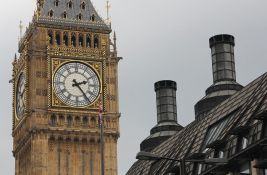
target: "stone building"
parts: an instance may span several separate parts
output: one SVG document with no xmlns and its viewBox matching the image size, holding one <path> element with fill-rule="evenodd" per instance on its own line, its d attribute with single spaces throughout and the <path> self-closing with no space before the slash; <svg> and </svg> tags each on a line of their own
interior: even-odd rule
<svg viewBox="0 0 267 175">
<path fill-rule="evenodd" d="M 104 159 L 105 166 L 104 173 L 110 175 L 117 175 L 117 140 L 119 136 L 119 120 L 120 116 L 118 102 L 118 63 L 120 59 L 117 55 L 116 40 L 115 33 L 112 41 L 110 37 L 111 29 L 97 13 L 90 0 L 37 0 L 37 7 L 33 18 L 19 44 L 19 57 L 15 56 L 13 65 L 13 153 L 15 160 L 15 175 L 95 175 L 101 173 L 101 159 Z M 104 125 L 103 139 L 100 139 L 99 123 Z M 99 120 L 99 110 L 103 111 L 102 120 Z M 100 140 L 104 140 L 104 147 L 100 148 Z"/>
<path fill-rule="evenodd" d="M 234 55 L 234 46 L 235 44 L 234 37 L 230 35 L 217 35 L 209 39 L 212 54 L 213 76 L 214 83 L 206 90 L 206 96 L 199 101 L 195 106 L 196 119 L 172 136 L 150 151 L 155 156 L 157 156 L 157 160 L 139 160 L 134 163 L 127 173 L 127 175 L 179 175 L 182 169 L 184 169 L 184 174 L 191 175 L 250 175 L 267 175 L 267 72 L 244 87 L 240 85 L 236 82 Z M 224 160 L 223 163 L 214 162 L 210 165 L 208 160 Z"/>
</svg>

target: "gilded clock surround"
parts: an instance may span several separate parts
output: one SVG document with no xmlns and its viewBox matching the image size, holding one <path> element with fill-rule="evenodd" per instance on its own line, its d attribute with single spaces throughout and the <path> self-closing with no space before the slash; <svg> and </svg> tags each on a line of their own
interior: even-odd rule
<svg viewBox="0 0 267 175">
<path fill-rule="evenodd" d="M 98 15 L 96 21 L 57 19 L 59 18 L 48 17 L 42 12 L 42 8 L 48 7 L 53 0 L 38 0 L 37 9 L 33 18 L 33 22 L 28 26 L 24 36 L 21 39 L 19 43 L 19 56 L 14 58 L 13 65 L 13 128 L 12 132 L 13 140 L 13 153 L 15 160 L 15 167 L 16 175 L 51 175 L 55 174 L 60 175 L 75 174 L 88 175 L 100 174 L 100 159 L 98 117 L 98 103 L 102 100 L 103 108 L 104 140 L 105 142 L 105 174 L 114 175 L 118 175 L 117 166 L 117 141 L 119 137 L 119 121 L 120 115 L 119 111 L 118 90 L 118 63 L 120 59 L 117 55 L 116 40 L 116 36 L 114 32 L 113 41 L 110 37 L 111 30 L 109 26 L 104 23 Z M 101 89 L 99 97 L 93 104 L 83 108 L 71 107 L 56 101 L 56 97 L 53 94 L 53 76 L 57 68 L 62 64 L 73 61 L 88 64 L 93 68 L 100 78 Z M 25 111 L 22 118 L 19 121 L 16 116 L 16 86 L 19 76 L 23 72 L 26 78 L 25 87 Z M 88 35 L 98 40 L 85 40 Z M 84 0 L 88 5 L 93 8 L 90 1 Z M 63 42 L 67 35 L 69 38 L 68 42 Z M 80 6 L 74 3 L 74 8 Z"/>
<path fill-rule="evenodd" d="M 90 61 L 75 59 L 66 59 L 56 58 L 52 58 L 51 64 L 52 78 L 52 82 L 53 82 L 55 73 L 61 66 L 65 64 L 74 62 L 81 63 L 87 65 L 92 68 L 97 75 L 100 81 L 100 92 L 98 96 L 95 101 L 91 104 L 84 106 L 80 107 L 74 106 L 71 107 L 77 108 L 84 109 L 88 110 L 89 109 L 97 111 L 101 102 L 104 101 L 103 96 L 103 83 L 102 79 L 103 75 L 103 62 L 99 61 Z M 66 104 L 59 99 L 54 92 L 54 83 L 51 83 L 52 84 L 52 88 L 50 94 L 52 95 L 51 102 L 51 106 L 54 107 L 69 108 L 70 106 Z"/>
</svg>

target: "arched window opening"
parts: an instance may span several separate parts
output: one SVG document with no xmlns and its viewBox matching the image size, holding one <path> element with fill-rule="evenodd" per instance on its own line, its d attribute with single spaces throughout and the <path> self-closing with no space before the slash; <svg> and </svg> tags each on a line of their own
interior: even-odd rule
<svg viewBox="0 0 267 175">
<path fill-rule="evenodd" d="M 75 34 L 72 34 L 71 39 L 71 45 L 74 47 L 76 47 L 76 38 Z"/>
<path fill-rule="evenodd" d="M 63 37 L 63 41 L 64 45 L 68 46 L 68 41 L 69 41 L 68 37 L 68 33 L 64 33 Z"/>
<path fill-rule="evenodd" d="M 63 18 L 66 19 L 67 18 L 67 14 L 66 10 L 63 14 Z"/>
<path fill-rule="evenodd" d="M 72 118 L 73 117 L 69 116 L 67 118 L 67 126 L 70 127 L 72 126 Z"/>
<path fill-rule="evenodd" d="M 77 14 L 77 19 L 80 20 L 82 20 L 82 15 L 81 12 L 78 16 Z"/>
<path fill-rule="evenodd" d="M 96 120 L 93 116 L 93 118 L 91 118 L 91 127 L 96 127 Z"/>
<path fill-rule="evenodd" d="M 83 123 L 82 121 L 83 125 L 84 126 L 88 126 L 88 118 L 87 117 L 83 117 Z"/>
<path fill-rule="evenodd" d="M 83 35 L 81 33 L 79 36 L 79 46 L 82 47 L 83 47 L 83 43 L 84 39 L 83 41 Z"/>
<path fill-rule="evenodd" d="M 94 38 L 94 48 L 99 48 L 99 39 L 98 35 L 95 35 Z"/>
<path fill-rule="evenodd" d="M 80 117 L 75 117 L 75 125 L 78 126 L 80 125 Z"/>
<path fill-rule="evenodd" d="M 55 0 L 54 3 L 54 4 L 56 7 L 59 6 L 59 0 Z"/>
<path fill-rule="evenodd" d="M 60 39 L 60 33 L 57 32 L 56 35 L 55 40 L 56 38 L 56 44 L 59 45 L 61 44 Z"/>
<path fill-rule="evenodd" d="M 89 48 L 91 47 L 91 37 L 89 33 L 86 37 L 86 47 Z"/>
<path fill-rule="evenodd" d="M 81 9 L 85 10 L 85 6 L 86 6 L 85 2 L 82 2 L 81 7 Z"/>
<path fill-rule="evenodd" d="M 50 122 L 51 126 L 56 126 L 56 116 L 54 115 L 52 115 L 50 119 Z"/>
<path fill-rule="evenodd" d="M 48 13 L 48 15 L 49 17 L 53 17 L 54 13 L 53 10 L 50 10 Z"/>
<path fill-rule="evenodd" d="M 59 116 L 59 121 L 60 125 L 63 125 L 64 123 L 64 116 L 62 115 Z"/>
<path fill-rule="evenodd" d="M 50 31 L 48 32 L 49 42 L 52 46 L 53 42 L 53 33 L 54 32 Z"/>
<path fill-rule="evenodd" d="M 67 5 L 69 9 L 70 8 L 73 8 L 73 2 L 71 1 L 69 1 Z"/>
<path fill-rule="evenodd" d="M 91 19 L 94 23 L 95 19 L 95 17 L 94 13 L 91 17 Z"/>
</svg>

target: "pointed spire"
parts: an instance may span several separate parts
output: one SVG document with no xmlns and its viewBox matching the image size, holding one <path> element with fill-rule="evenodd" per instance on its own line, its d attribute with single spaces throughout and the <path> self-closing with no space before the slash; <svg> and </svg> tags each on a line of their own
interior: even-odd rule
<svg viewBox="0 0 267 175">
<path fill-rule="evenodd" d="M 13 63 L 12 62 L 13 65 L 17 63 L 17 56 L 15 52 Z"/>
<path fill-rule="evenodd" d="M 19 26 L 20 32 L 20 40 L 22 38 L 23 26 L 21 19 L 20 22 Z"/>
<path fill-rule="evenodd" d="M 107 0 L 106 5 L 107 15 L 106 20 L 107 26 L 108 24 L 111 29 L 111 19 L 109 14 L 111 6 L 109 2 L 109 0 Z"/>
</svg>

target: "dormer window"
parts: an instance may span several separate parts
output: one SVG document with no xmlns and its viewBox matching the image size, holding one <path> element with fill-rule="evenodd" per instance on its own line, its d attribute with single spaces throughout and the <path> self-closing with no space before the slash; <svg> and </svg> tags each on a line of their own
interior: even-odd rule
<svg viewBox="0 0 267 175">
<path fill-rule="evenodd" d="M 70 8 L 73 8 L 73 2 L 71 1 L 69 1 L 67 5 L 69 9 Z"/>
<path fill-rule="evenodd" d="M 78 16 L 77 14 L 77 19 L 80 20 L 82 20 L 82 15 L 81 12 Z"/>
<path fill-rule="evenodd" d="M 85 2 L 82 2 L 81 7 L 81 9 L 85 10 L 85 6 L 86 6 Z"/>
<path fill-rule="evenodd" d="M 59 0 L 55 0 L 54 3 L 54 4 L 56 7 L 59 6 Z"/>
<path fill-rule="evenodd" d="M 53 10 L 50 10 L 48 13 L 48 15 L 49 17 L 53 17 L 54 13 Z"/>
<path fill-rule="evenodd" d="M 91 17 L 91 19 L 94 23 L 95 19 L 95 17 L 94 13 Z"/>
<path fill-rule="evenodd" d="M 63 16 L 64 19 L 68 18 L 67 17 L 67 12 L 65 11 L 62 16 Z"/>
</svg>

